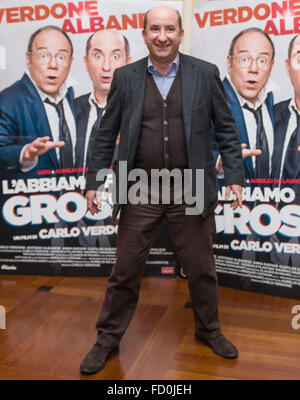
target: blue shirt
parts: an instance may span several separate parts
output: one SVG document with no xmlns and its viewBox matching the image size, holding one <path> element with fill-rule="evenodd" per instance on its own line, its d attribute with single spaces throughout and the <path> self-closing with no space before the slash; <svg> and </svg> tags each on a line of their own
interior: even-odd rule
<svg viewBox="0 0 300 400">
<path fill-rule="evenodd" d="M 148 57 L 148 71 L 152 74 L 153 78 L 162 97 L 165 100 L 168 94 L 173 82 L 177 72 L 179 65 L 179 55 L 178 53 L 175 59 L 172 64 L 170 64 L 168 72 L 165 75 L 159 72 L 153 65 L 151 61 L 150 57 Z"/>
</svg>

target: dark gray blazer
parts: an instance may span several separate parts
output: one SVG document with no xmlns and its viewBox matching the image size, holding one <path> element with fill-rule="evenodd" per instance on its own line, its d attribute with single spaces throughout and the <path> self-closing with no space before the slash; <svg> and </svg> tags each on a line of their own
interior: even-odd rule
<svg viewBox="0 0 300 400">
<path fill-rule="evenodd" d="M 202 214 L 204 217 L 214 211 L 217 204 L 217 197 L 218 185 L 213 157 L 212 126 L 221 154 L 225 176 L 225 184 L 238 184 L 243 185 L 244 180 L 240 138 L 232 115 L 228 107 L 225 91 L 216 66 L 207 62 L 180 53 L 180 67 L 181 75 L 184 130 L 187 146 L 189 167 L 194 173 L 196 169 L 204 169 L 204 209 Z M 97 171 L 102 169 L 109 168 L 111 161 L 117 136 L 120 130 L 119 161 L 127 161 L 127 172 L 134 168 L 134 164 L 141 126 L 144 104 L 147 70 L 147 57 L 132 64 L 116 69 L 108 98 L 108 104 L 96 135 L 88 169 L 87 180 L 87 189 L 96 189 L 104 182 L 96 180 Z M 117 215 L 120 205 L 116 204 L 114 209 L 113 216 Z"/>
</svg>

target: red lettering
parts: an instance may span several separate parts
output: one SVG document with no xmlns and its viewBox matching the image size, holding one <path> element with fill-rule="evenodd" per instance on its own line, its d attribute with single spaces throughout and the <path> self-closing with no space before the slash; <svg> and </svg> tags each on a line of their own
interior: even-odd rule
<svg viewBox="0 0 300 400">
<path fill-rule="evenodd" d="M 90 29 L 88 28 L 83 28 L 82 25 L 82 20 L 80 19 L 75 20 L 77 21 L 77 33 L 86 33 L 90 32 Z"/>
<path fill-rule="evenodd" d="M 283 1 L 282 3 L 282 7 L 280 7 L 280 4 L 276 3 L 277 2 L 272 3 L 272 19 L 277 18 L 278 14 L 282 16 L 286 16 L 285 15 L 287 11 L 287 1 Z"/>
<path fill-rule="evenodd" d="M 272 34 L 276 36 L 280 34 L 279 33 L 275 25 L 273 20 L 268 20 L 270 21 L 267 21 L 264 31 L 268 34 L 270 35 Z"/>
<path fill-rule="evenodd" d="M 209 13 L 206 11 L 204 14 L 204 15 L 202 20 L 199 13 L 196 13 L 194 14 L 199 27 L 200 28 L 204 28 L 206 24 L 208 17 Z"/>
<path fill-rule="evenodd" d="M 50 12 L 49 8 L 43 5 L 37 5 L 35 8 L 36 16 L 36 20 L 43 20 L 48 18 L 50 14 Z"/>
<path fill-rule="evenodd" d="M 18 15 L 19 8 L 9 8 L 6 10 L 7 14 L 7 23 L 10 23 L 19 22 Z"/>
<path fill-rule="evenodd" d="M 104 29 L 103 20 L 103 18 L 101 17 L 93 17 L 91 18 L 90 19 L 90 31 L 93 32 L 97 32 L 95 31 L 100 30 Z"/>
<path fill-rule="evenodd" d="M 70 33 L 75 34 L 76 32 L 76 31 L 70 19 L 65 19 L 62 27 L 62 30 L 68 33 Z"/>
<path fill-rule="evenodd" d="M 215 10 L 210 12 L 210 25 L 213 26 L 222 25 L 222 10 Z"/>
<path fill-rule="evenodd" d="M 0 9 L 0 23 L 1 23 L 4 13 L 5 9 Z"/>
<path fill-rule="evenodd" d="M 32 21 L 34 20 L 33 16 L 34 10 L 33 8 L 28 6 L 29 7 L 20 7 L 20 20 L 21 22 L 25 22 L 26 19 L 28 19 L 28 21 Z"/>
<path fill-rule="evenodd" d="M 237 18 L 237 13 L 236 9 L 230 8 L 224 10 L 224 24 L 228 24 L 229 21 L 233 23 L 237 23 L 236 16 Z"/>
<path fill-rule="evenodd" d="M 300 32 L 300 17 L 295 17 L 294 20 L 294 32 L 295 34 L 299 34 Z"/>
<path fill-rule="evenodd" d="M 239 7 L 238 10 L 238 22 L 245 22 L 249 21 L 252 17 L 253 13 L 251 8 L 247 6 L 243 7 Z M 245 13 L 246 15 L 243 14 Z"/>
<path fill-rule="evenodd" d="M 58 4 L 54 4 L 51 8 L 51 14 L 53 17 L 58 19 L 63 18 L 66 16 L 67 12 L 67 8 L 64 4 L 60 3 L 56 3 Z M 58 10 L 61 10 L 61 12 L 58 12 Z"/>
<path fill-rule="evenodd" d="M 284 19 L 280 19 L 280 34 L 283 35 L 287 34 L 291 34 L 293 33 L 293 29 L 287 30 L 285 28 L 285 21 Z"/>
<path fill-rule="evenodd" d="M 77 8 L 76 5 L 73 3 L 68 3 L 68 8 L 69 14 L 68 14 L 70 18 L 74 17 L 74 13 L 75 13 L 79 16 L 81 16 L 83 12 L 83 2 L 79 2 Z"/>
<path fill-rule="evenodd" d="M 100 13 L 98 13 L 97 5 L 97 1 L 86 1 L 85 4 L 85 10 L 87 14 L 87 15 L 92 16 L 96 16 Z"/>
<path fill-rule="evenodd" d="M 290 0 L 289 5 L 290 11 L 292 15 L 300 15 L 300 1 L 298 0 Z"/>
<path fill-rule="evenodd" d="M 254 10 L 254 17 L 259 20 L 263 20 L 268 18 L 269 17 L 271 12 L 270 7 L 266 4 L 261 3 L 256 6 Z M 260 14 L 260 10 L 264 10 L 265 13 L 262 15 Z"/>
<path fill-rule="evenodd" d="M 117 16 L 112 15 L 111 16 L 110 15 L 107 23 L 106 28 L 107 29 L 115 29 L 120 30 L 122 29 L 116 17 Z"/>
<path fill-rule="evenodd" d="M 121 16 L 122 20 L 122 24 L 123 30 L 127 30 L 128 29 L 128 25 L 130 25 L 133 29 L 137 29 L 138 27 L 138 25 L 137 14 L 133 14 L 132 16 L 132 20 L 128 15 L 123 15 Z"/>
</svg>

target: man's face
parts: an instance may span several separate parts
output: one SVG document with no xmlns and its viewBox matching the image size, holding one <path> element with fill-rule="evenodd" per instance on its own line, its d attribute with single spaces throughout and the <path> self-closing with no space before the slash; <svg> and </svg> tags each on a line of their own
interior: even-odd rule
<svg viewBox="0 0 300 400">
<path fill-rule="evenodd" d="M 32 78 L 40 89 L 47 94 L 55 98 L 58 96 L 60 88 L 68 76 L 72 61 L 70 44 L 66 37 L 60 32 L 52 29 L 48 29 L 38 34 L 35 38 L 32 45 L 32 54 L 26 53 L 26 62 Z"/>
<path fill-rule="evenodd" d="M 104 30 L 98 32 L 92 37 L 89 50 L 88 55 L 84 57 L 86 68 L 93 83 L 95 91 L 105 96 L 108 94 L 115 69 L 116 69 L 130 62 L 131 58 L 126 56 L 125 45 L 124 39 L 119 32 L 111 30 Z"/>
<path fill-rule="evenodd" d="M 265 36 L 258 32 L 249 32 L 242 35 L 237 41 L 234 48 L 233 57 L 227 56 L 227 65 L 231 80 L 240 95 L 255 105 L 259 94 L 266 84 L 268 80 L 274 63 L 272 59 L 273 53 L 271 44 Z M 251 61 L 248 67 L 244 67 L 245 60 L 249 59 L 249 55 Z"/>
<path fill-rule="evenodd" d="M 295 93 L 299 98 L 300 94 L 300 34 L 295 40 L 293 46 L 290 58 L 286 60 L 286 68 L 292 84 L 294 88 Z"/>
<path fill-rule="evenodd" d="M 143 37 L 150 54 L 151 60 L 158 63 L 171 63 L 175 58 L 178 52 L 179 47 L 182 42 L 184 31 L 179 29 L 178 18 L 176 11 L 168 7 L 160 6 L 161 7 L 156 7 L 149 12 L 147 16 L 147 23 L 145 31 L 143 31 Z"/>
</svg>

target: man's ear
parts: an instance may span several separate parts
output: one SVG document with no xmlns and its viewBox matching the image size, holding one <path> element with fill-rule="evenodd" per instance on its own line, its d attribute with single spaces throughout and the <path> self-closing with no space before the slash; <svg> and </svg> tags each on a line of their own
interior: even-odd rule
<svg viewBox="0 0 300 400">
<path fill-rule="evenodd" d="M 85 56 L 87 55 L 83 56 L 83 59 L 86 71 L 88 72 L 87 61 L 87 56 Z"/>
<path fill-rule="evenodd" d="M 184 29 L 182 29 L 180 33 L 180 44 L 182 44 L 184 37 Z"/>
<path fill-rule="evenodd" d="M 285 65 L 288 76 L 290 77 L 290 64 L 289 59 L 286 59 L 285 61 Z"/>
<path fill-rule="evenodd" d="M 27 51 L 25 55 L 25 59 L 27 68 L 30 69 L 31 63 L 31 56 L 29 52 Z"/>
<path fill-rule="evenodd" d="M 232 63 L 232 59 L 230 55 L 227 55 L 227 60 L 226 58 L 227 66 L 227 70 L 229 74 L 231 71 Z"/>
</svg>

